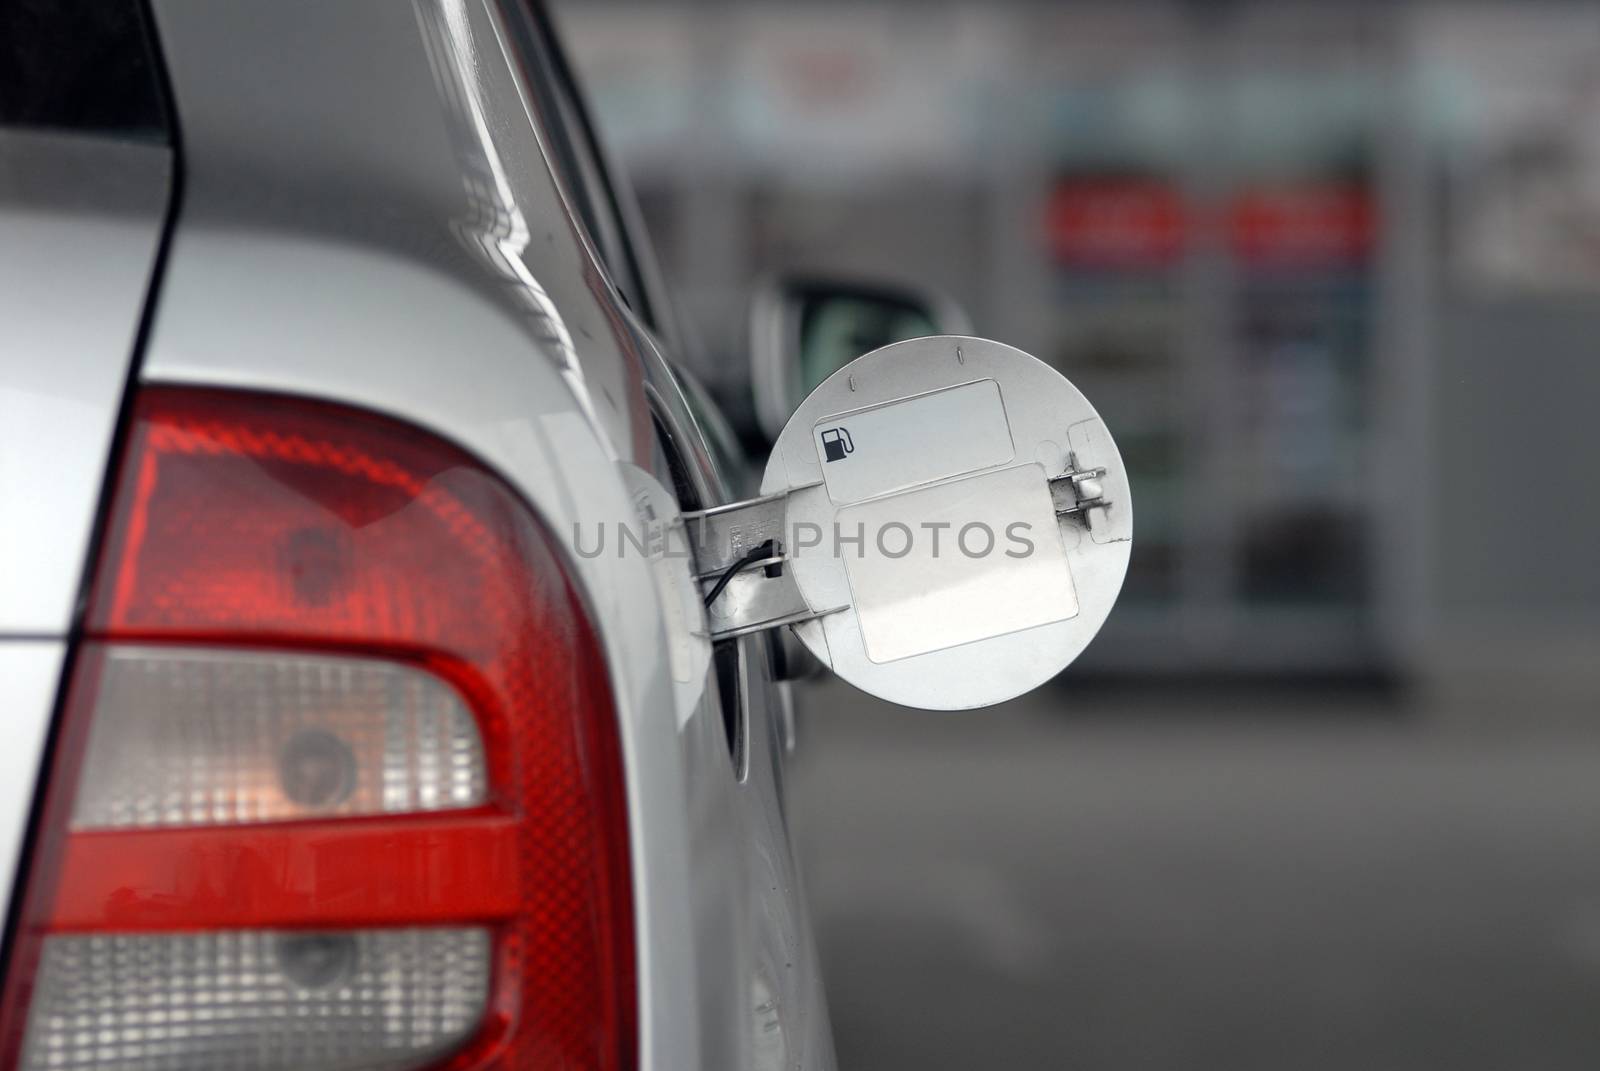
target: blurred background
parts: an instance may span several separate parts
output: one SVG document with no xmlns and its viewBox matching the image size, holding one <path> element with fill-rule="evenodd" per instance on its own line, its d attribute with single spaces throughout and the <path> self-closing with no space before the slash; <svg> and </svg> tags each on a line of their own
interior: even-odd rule
<svg viewBox="0 0 1600 1071">
<path fill-rule="evenodd" d="M 760 458 L 749 380 L 751 280 L 799 270 L 930 284 L 965 306 L 976 330 L 1052 362 L 1089 395 L 1119 440 L 1138 504 L 1133 562 L 1119 609 L 1085 657 L 1049 688 L 993 712 L 953 716 L 900 711 L 828 681 L 804 685 L 793 801 L 844 1068 L 1600 1068 L 1600 424 L 1600 7 L 1576 3 L 628 3 L 585 0 L 556 10 L 616 163 L 632 178 L 665 272 L 699 341 L 687 358 Z"/>
</svg>

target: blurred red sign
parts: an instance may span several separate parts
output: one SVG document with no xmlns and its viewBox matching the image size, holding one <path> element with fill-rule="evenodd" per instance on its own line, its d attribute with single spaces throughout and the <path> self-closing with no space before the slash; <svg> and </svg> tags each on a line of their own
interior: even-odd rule
<svg viewBox="0 0 1600 1071">
<path fill-rule="evenodd" d="M 1354 262 L 1366 258 L 1375 246 L 1378 221 L 1377 206 L 1370 190 L 1365 186 L 1349 184 L 1275 187 L 1244 192 L 1233 200 L 1227 216 L 1228 243 L 1236 258 L 1253 263 L 1329 264 Z"/>
<path fill-rule="evenodd" d="M 1047 232 L 1055 258 L 1067 264 L 1090 267 L 1156 268 L 1173 264 L 1183 252 L 1188 225 L 1180 191 L 1169 185 L 1153 180 L 1068 179 L 1059 182 L 1052 193 L 1047 210 Z"/>
<path fill-rule="evenodd" d="M 1196 229 L 1223 240 L 1237 259 L 1254 264 L 1326 265 L 1351 263 L 1365 259 L 1375 247 L 1379 220 L 1375 199 L 1367 186 L 1355 184 L 1315 184 L 1258 188 L 1238 193 L 1223 212 L 1190 213 L 1177 186 L 1154 180 L 1064 179 L 1053 189 L 1047 209 L 1047 237 L 1057 261 L 1071 266 L 1110 269 L 1152 269 L 1170 266 L 1182 256 Z"/>
</svg>

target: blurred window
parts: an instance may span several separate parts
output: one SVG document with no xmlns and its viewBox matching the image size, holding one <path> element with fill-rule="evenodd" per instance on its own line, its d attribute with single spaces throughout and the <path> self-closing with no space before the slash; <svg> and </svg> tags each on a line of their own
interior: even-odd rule
<svg viewBox="0 0 1600 1071">
<path fill-rule="evenodd" d="M 805 296 L 800 325 L 800 360 L 803 391 L 808 394 L 836 371 L 860 355 L 901 340 L 935 334 L 937 329 L 925 310 L 913 304 L 877 294 L 858 297 L 824 290 Z"/>
<path fill-rule="evenodd" d="M 9 0 L 0 6 L 0 126 L 39 127 L 165 143 L 169 136 L 158 77 L 159 64 L 137 0 Z"/>
</svg>

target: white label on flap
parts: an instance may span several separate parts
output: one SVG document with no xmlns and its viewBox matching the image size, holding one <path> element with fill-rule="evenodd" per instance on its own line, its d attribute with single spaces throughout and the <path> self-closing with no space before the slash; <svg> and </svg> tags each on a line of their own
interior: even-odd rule
<svg viewBox="0 0 1600 1071">
<path fill-rule="evenodd" d="M 868 659 L 883 663 L 1071 618 L 1079 614 L 1079 605 L 1043 467 L 1032 463 L 852 505 L 836 513 L 841 551 Z"/>
<path fill-rule="evenodd" d="M 1010 462 L 1016 453 L 997 382 L 986 379 L 824 419 L 814 426 L 813 439 L 830 499 L 838 503 L 851 502 Z"/>
</svg>

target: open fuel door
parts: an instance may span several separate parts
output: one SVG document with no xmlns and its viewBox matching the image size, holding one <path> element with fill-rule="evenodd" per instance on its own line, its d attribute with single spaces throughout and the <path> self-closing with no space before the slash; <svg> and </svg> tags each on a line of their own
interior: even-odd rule
<svg viewBox="0 0 1600 1071">
<path fill-rule="evenodd" d="M 713 639 L 776 626 L 789 626 L 812 653 L 846 681 L 886 700 L 931 710 L 986 706 L 1022 694 L 1054 676 L 1078 656 L 1104 623 L 1121 587 L 1131 549 L 1132 511 L 1126 470 L 1103 422 L 1083 395 L 1057 371 L 1013 347 L 972 337 L 935 336 L 894 343 L 859 358 L 822 382 L 789 418 L 768 460 L 760 499 L 687 517 Z"/>
</svg>

